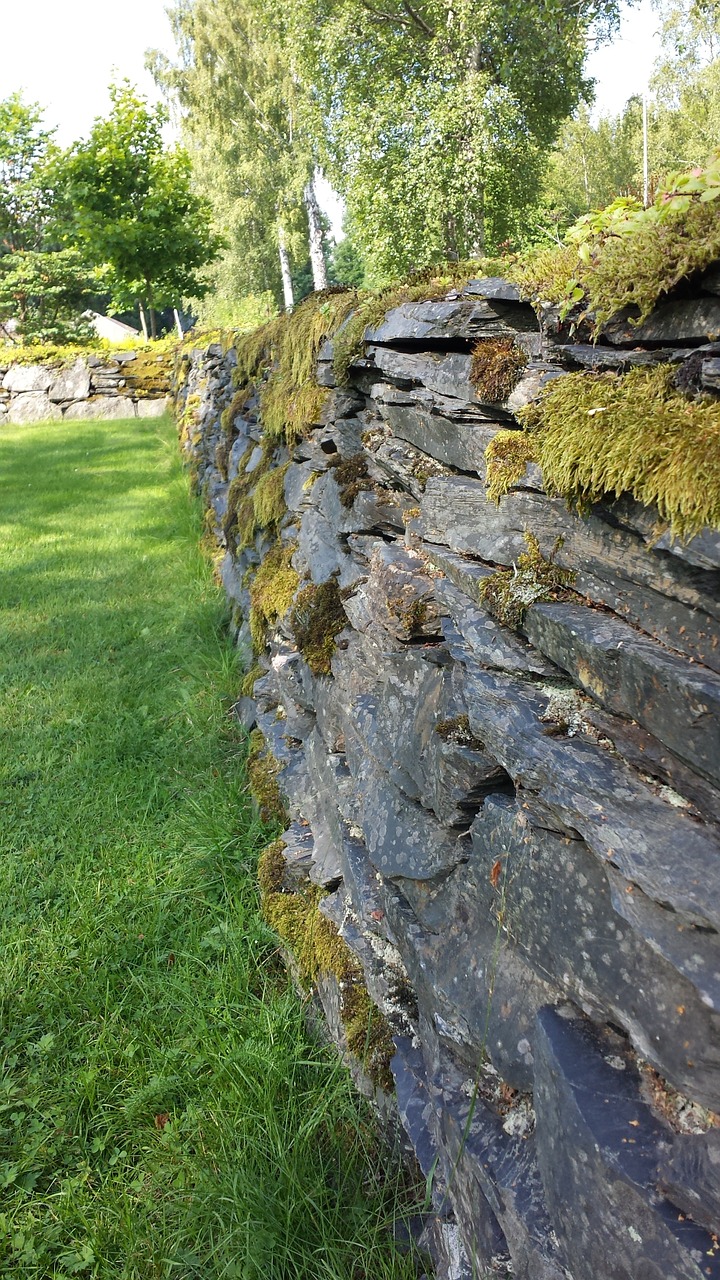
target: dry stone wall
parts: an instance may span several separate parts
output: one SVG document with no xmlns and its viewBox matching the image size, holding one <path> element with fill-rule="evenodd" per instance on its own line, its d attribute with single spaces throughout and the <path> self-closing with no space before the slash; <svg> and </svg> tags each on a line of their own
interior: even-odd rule
<svg viewBox="0 0 720 1280">
<path fill-rule="evenodd" d="M 162 416 L 170 408 L 170 359 L 167 354 L 155 355 L 133 351 L 117 351 L 108 353 L 79 355 L 71 362 L 50 361 L 36 364 L 4 362 L 0 355 L 0 423 L 26 424 L 59 420 L 65 417 L 72 420 L 119 419 L 137 417 L 146 418 Z"/>
<path fill-rule="evenodd" d="M 400 305 L 371 332 L 343 387 L 334 384 L 332 342 L 321 350 L 317 379 L 329 394 L 313 431 L 291 450 L 264 442 L 257 389 L 231 412 L 236 352 L 216 344 L 185 353 L 178 404 L 183 440 L 223 553 L 219 569 L 248 662 L 261 664 L 252 694 L 237 705 L 246 726 L 259 726 L 274 757 L 291 821 L 285 834 L 279 893 L 319 886 L 321 911 L 346 942 L 392 1035 L 396 1110 L 434 1195 L 423 1238 L 441 1275 L 556 1280 L 691 1280 L 720 1276 L 720 765 L 718 733 L 720 534 L 707 529 L 683 545 L 658 528 L 657 514 L 626 496 L 577 515 L 548 493 L 533 462 L 497 506 L 486 497 L 487 445 L 548 382 L 572 370 L 692 361 L 710 390 L 719 367 L 720 304 L 711 293 L 651 317 L 641 332 L 621 325 L 595 346 L 570 341 L 555 312 L 535 313 L 506 282 L 477 280 L 443 300 Z M 471 352 L 479 339 L 512 338 L 530 360 L 502 403 L 485 403 L 471 380 Z M 266 525 L 239 538 L 235 499 L 271 461 L 285 498 Z M 489 606 L 488 579 L 506 569 L 515 626 L 508 627 Z M 342 989 L 323 971 L 316 981 L 343 1049 Z M 285 577 L 273 611 L 258 570 L 271 556 L 297 589 L 290 608 Z M 266 645 L 253 658 L 249 619 L 264 607 Z M 523 555 L 547 574 L 555 589 L 535 591 Z"/>
</svg>

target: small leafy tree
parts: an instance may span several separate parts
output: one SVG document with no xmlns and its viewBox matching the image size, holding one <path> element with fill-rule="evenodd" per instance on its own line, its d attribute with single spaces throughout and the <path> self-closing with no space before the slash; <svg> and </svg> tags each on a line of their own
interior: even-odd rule
<svg viewBox="0 0 720 1280">
<path fill-rule="evenodd" d="M 97 287 L 96 281 L 84 264 L 81 255 L 74 249 L 68 248 L 57 251 L 21 250 L 0 256 L 0 323 L 10 320 L 16 321 L 16 333 L 26 342 L 55 343 L 59 344 L 89 341 L 95 335 L 92 326 L 82 314 Z"/>
<path fill-rule="evenodd" d="M 165 150 L 161 133 L 166 117 L 162 107 L 151 109 L 127 82 L 111 87 L 112 110 L 106 119 L 97 119 L 87 141 L 76 145 L 61 161 L 66 195 L 75 212 L 72 238 L 84 247 L 89 258 L 103 267 L 104 281 L 116 310 L 125 310 L 138 305 L 144 328 L 149 315 L 151 334 L 156 337 L 156 309 L 177 304 L 184 296 L 202 297 L 208 286 L 202 279 L 202 269 L 216 258 L 222 242 L 211 228 L 210 206 L 192 190 L 190 159 L 182 148 Z"/>
</svg>

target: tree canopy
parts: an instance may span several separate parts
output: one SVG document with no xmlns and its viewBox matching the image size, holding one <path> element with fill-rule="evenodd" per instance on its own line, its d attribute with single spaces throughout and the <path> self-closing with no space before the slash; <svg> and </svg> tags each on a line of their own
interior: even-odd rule
<svg viewBox="0 0 720 1280">
<path fill-rule="evenodd" d="M 147 312 L 155 335 L 155 310 L 203 291 L 200 273 L 216 255 L 222 241 L 210 228 L 212 218 L 209 204 L 192 190 L 190 157 L 180 148 L 165 150 L 161 133 L 165 117 L 163 108 L 152 109 L 127 83 L 111 88 L 112 109 L 106 119 L 97 119 L 86 142 L 78 143 L 61 161 L 65 193 L 75 215 L 68 237 L 84 247 L 89 260 L 99 265 L 114 308 L 122 311 L 138 302 L 142 313 Z"/>
</svg>

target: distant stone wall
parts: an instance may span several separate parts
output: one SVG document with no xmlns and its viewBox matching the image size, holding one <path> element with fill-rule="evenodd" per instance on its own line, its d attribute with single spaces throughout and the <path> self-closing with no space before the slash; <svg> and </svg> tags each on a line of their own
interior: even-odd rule
<svg viewBox="0 0 720 1280">
<path fill-rule="evenodd" d="M 237 714 L 268 743 L 265 784 L 278 783 L 290 816 L 283 842 L 260 867 L 268 917 L 292 944 L 311 903 L 348 946 L 352 964 L 319 955 L 314 980 L 341 1048 L 364 1060 L 366 1088 L 389 1104 L 381 1054 L 387 1053 L 399 1116 L 434 1195 L 423 1238 L 441 1276 L 573 1280 L 691 1280 L 720 1276 L 720 804 L 720 534 L 709 529 L 681 545 L 659 530 L 657 514 L 626 496 L 578 515 L 545 491 L 538 465 L 527 464 L 498 505 L 487 498 L 487 448 L 542 386 L 572 370 L 619 369 L 661 361 L 688 368 L 712 396 L 719 364 L 720 303 L 712 291 L 655 313 L 642 330 L 619 326 L 595 347 L 573 341 L 551 308 L 541 318 L 503 281 L 481 279 L 441 301 L 399 305 L 367 338 L 345 386 L 334 386 L 331 343 L 322 350 L 317 379 L 329 392 L 313 432 L 290 450 L 263 437 L 257 390 L 234 394 L 235 351 L 216 345 L 184 353 L 177 408 L 184 445 L 224 554 L 220 566 L 241 646 L 257 669 Z M 530 359 L 511 392 L 493 404 L 471 382 L 471 352 L 479 339 L 511 339 Z M 349 1001 L 360 971 L 387 1034 L 370 1017 L 365 1051 Z"/>
<path fill-rule="evenodd" d="M 171 359 L 166 352 L 157 356 L 147 352 L 119 351 L 110 353 L 80 355 L 71 363 L 50 362 L 41 364 L 15 363 L 4 364 L 0 357 L 0 423 L 26 424 L 64 419 L 80 420 L 158 417 L 169 410 L 170 374 Z"/>
</svg>

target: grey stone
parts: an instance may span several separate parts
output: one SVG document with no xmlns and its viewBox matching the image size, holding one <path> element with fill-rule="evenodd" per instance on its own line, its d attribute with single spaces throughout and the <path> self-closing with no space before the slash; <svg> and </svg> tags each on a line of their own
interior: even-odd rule
<svg viewBox="0 0 720 1280">
<path fill-rule="evenodd" d="M 472 343 L 483 337 L 514 336 L 516 332 L 537 332 L 538 326 L 532 306 L 513 300 L 511 304 L 490 294 L 472 302 L 462 297 L 446 301 L 403 303 L 387 313 L 381 324 L 365 331 L 365 341 L 372 344 L 444 342 L 452 342 L 462 338 Z"/>
<path fill-rule="evenodd" d="M 49 389 L 53 380 L 53 372 L 43 365 L 27 365 L 17 364 L 10 366 L 3 378 L 2 385 L 6 390 L 16 393 L 45 392 Z"/>
<path fill-rule="evenodd" d="M 641 636 L 624 622 L 580 605 L 560 603 L 533 605 L 526 614 L 524 629 L 531 642 L 608 710 L 635 719 L 679 757 L 715 783 L 720 783 L 720 677 L 673 655 L 651 640 Z"/>
<path fill-rule="evenodd" d="M 31 391 L 18 394 L 8 403 L 7 421 L 19 425 L 47 422 L 61 419 L 63 415 L 58 405 L 54 404 L 44 392 L 38 391 Z"/>
<path fill-rule="evenodd" d="M 256 720 L 256 705 L 254 699 L 242 695 L 233 705 L 232 712 L 234 718 L 248 733 L 255 726 Z"/>
<path fill-rule="evenodd" d="M 136 401 L 136 413 L 138 418 L 143 419 L 153 419 L 161 417 L 170 412 L 172 405 L 170 397 L 165 396 L 158 398 L 141 398 Z"/>
<path fill-rule="evenodd" d="M 698 297 L 700 298 L 669 302 L 656 308 L 644 322 L 637 324 L 626 312 L 604 325 L 601 330 L 602 336 L 615 345 L 626 345 L 635 346 L 641 343 L 698 344 L 716 340 L 720 337 L 720 299 L 713 297 Z"/>
<path fill-rule="evenodd" d="M 447 831 L 425 810 L 402 795 L 388 780 L 385 774 L 368 758 L 360 763 L 354 775 L 355 789 L 359 810 L 358 816 L 371 862 L 385 878 L 402 877 L 406 879 L 428 880 L 455 867 L 467 854 L 457 834 Z"/>
<path fill-rule="evenodd" d="M 431 391 L 472 404 L 480 403 L 479 398 L 469 379 L 471 360 L 470 355 L 425 352 L 419 353 L 407 353 L 380 346 L 369 346 L 366 355 L 366 367 L 378 370 L 385 378 L 404 386 L 422 385 Z"/>
<path fill-rule="evenodd" d="M 88 399 L 90 391 L 90 374 L 85 360 L 78 358 L 73 365 L 60 371 L 51 383 L 48 394 L 52 401 L 75 401 Z"/>
<path fill-rule="evenodd" d="M 515 673 L 528 673 L 547 676 L 551 674 L 551 668 L 534 649 L 492 618 L 484 608 L 479 608 L 462 592 L 445 580 L 438 580 L 435 585 L 435 593 L 438 601 L 452 617 L 455 626 L 471 649 L 475 657 L 485 666 Z M 481 581 L 492 575 L 491 570 L 478 567 L 476 581 Z M 445 558 L 438 556 L 438 560 L 447 570 L 451 563 Z"/>
<path fill-rule="evenodd" d="M 708 1133 L 689 1135 L 674 1135 L 668 1150 L 661 1155 L 659 1162 L 659 1188 L 668 1199 L 701 1226 L 716 1234 L 720 1231 L 720 1131 L 712 1128 Z"/>
<path fill-rule="evenodd" d="M 522 301 L 519 287 L 500 277 L 484 277 L 468 281 L 462 288 L 462 295 L 467 296 L 479 296 L 486 299 L 496 299 L 501 301 L 518 303 Z M 524 308 L 527 304 L 522 303 Z"/>
<path fill-rule="evenodd" d="M 562 823 L 577 831 L 597 854 L 656 901 L 688 916 L 689 922 L 716 930 L 720 924 L 720 907 L 716 908 L 716 893 L 720 894 L 720 844 L 714 832 L 697 825 L 644 783 L 625 764 L 598 745 L 585 739 L 549 736 L 542 718 L 550 704 L 550 697 L 513 678 L 484 670 L 469 662 L 465 694 L 471 728 L 519 786 L 537 792 Z M 681 863 L 677 858 L 677 849 L 684 850 Z"/>
<path fill-rule="evenodd" d="M 65 416 L 74 420 L 114 420 L 127 419 L 135 417 L 135 404 L 130 398 L 122 396 L 98 395 L 72 405 L 71 410 L 67 412 Z"/>
<path fill-rule="evenodd" d="M 576 1280 L 596 1280 L 599 1275 L 625 1280 L 693 1280 L 720 1275 L 720 1262 L 710 1236 L 687 1219 L 679 1222 L 677 1211 L 654 1190 L 658 1150 L 666 1134 L 640 1097 L 637 1073 L 621 1045 L 576 1019 L 563 1018 L 549 1008 L 539 1014 L 535 1096 L 538 1155 L 548 1205 L 567 1265 Z"/>
</svg>

